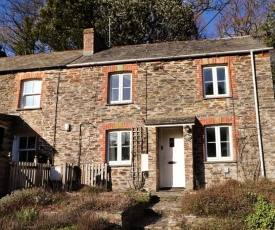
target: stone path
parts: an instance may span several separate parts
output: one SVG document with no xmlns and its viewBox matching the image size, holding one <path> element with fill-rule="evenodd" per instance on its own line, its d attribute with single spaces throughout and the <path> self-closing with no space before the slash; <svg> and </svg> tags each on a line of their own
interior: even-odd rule
<svg viewBox="0 0 275 230">
<path fill-rule="evenodd" d="M 159 229 L 172 230 L 181 229 L 181 223 L 185 217 L 181 212 L 181 198 L 183 195 L 184 191 L 180 190 L 168 190 L 166 191 L 162 191 L 151 194 L 152 198 L 152 203 L 150 207 L 145 210 L 145 214 L 143 218 L 137 223 L 135 228 L 136 230 L 149 229 Z"/>
</svg>

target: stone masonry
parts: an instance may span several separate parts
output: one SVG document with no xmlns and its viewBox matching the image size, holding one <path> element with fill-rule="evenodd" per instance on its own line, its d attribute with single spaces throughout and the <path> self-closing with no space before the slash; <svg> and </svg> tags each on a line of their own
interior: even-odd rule
<svg viewBox="0 0 275 230">
<path fill-rule="evenodd" d="M 236 55 L 200 57 L 159 62 L 144 62 L 124 64 L 97 65 L 93 66 L 30 71 L 26 71 L 15 73 L 5 73 L 0 76 L 0 113 L 19 115 L 20 119 L 15 120 L 13 126 L 13 135 L 34 133 L 39 137 L 37 153 L 52 156 L 54 165 L 61 165 L 65 162 L 78 163 L 78 158 L 80 153 L 80 163 L 101 163 L 106 162 L 106 135 L 108 131 L 113 130 L 130 129 L 134 127 L 141 127 L 147 131 L 142 133 L 148 145 L 144 152 L 149 154 L 149 171 L 147 176 L 143 176 L 144 188 L 153 191 L 159 190 L 158 127 L 145 127 L 145 120 L 152 119 L 191 117 L 196 118 L 192 127 L 192 140 L 184 140 L 186 189 L 197 187 L 207 186 L 228 179 L 241 179 L 255 176 L 259 171 L 257 164 L 244 164 L 249 161 L 258 162 L 259 158 L 251 64 L 251 57 L 247 54 Z M 274 179 L 275 164 L 274 157 L 275 153 L 274 96 L 272 79 L 268 52 L 255 54 L 255 60 L 262 134 L 266 171 L 267 176 Z M 227 124 L 232 125 L 234 160 L 229 162 L 207 162 L 205 157 L 204 136 L 204 127 L 208 125 L 220 125 Z M 203 98 L 202 67 L 215 65 L 228 65 L 230 88 L 230 96 L 225 98 Z M 132 73 L 132 103 L 115 105 L 108 103 L 108 84 L 109 74 L 127 72 Z M 41 109 L 19 109 L 21 87 L 22 81 L 30 78 L 42 80 Z M 117 189 L 134 187 L 133 176 L 133 170 L 131 166 L 112 167 L 112 188 Z M 13 138 L 9 131 L 7 135 L 6 150 L 11 151 Z M 80 132 L 80 124 L 83 124 L 81 128 L 81 153 L 79 148 Z M 70 130 L 66 131 L 64 127 L 65 123 L 70 124 Z M 5 126 L 4 121 L 0 122 L 0 126 Z"/>
</svg>

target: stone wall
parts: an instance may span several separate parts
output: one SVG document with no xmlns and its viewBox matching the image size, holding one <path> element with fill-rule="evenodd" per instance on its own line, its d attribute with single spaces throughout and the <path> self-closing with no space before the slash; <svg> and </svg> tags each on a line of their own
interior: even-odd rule
<svg viewBox="0 0 275 230">
<path fill-rule="evenodd" d="M 256 128 L 251 62 L 249 55 L 214 57 L 162 62 L 140 63 L 120 65 L 100 66 L 41 71 L 31 73 L 4 74 L 0 79 L 0 113 L 17 113 L 20 117 L 13 134 L 34 133 L 39 136 L 38 153 L 54 155 L 54 165 L 60 165 L 64 162 L 71 162 L 77 165 L 80 154 L 80 163 L 106 162 L 106 133 L 110 130 L 130 129 L 141 125 L 145 130 L 144 122 L 148 119 L 179 118 L 186 117 L 196 117 L 196 121 L 192 129 L 192 140 L 184 141 L 186 172 L 186 185 L 189 189 L 214 183 L 230 178 L 239 179 L 250 175 L 253 171 L 242 172 L 242 166 L 239 158 L 241 146 L 245 145 L 245 154 L 252 154 L 253 161 L 259 160 L 257 138 L 255 140 Z M 273 177 L 275 168 L 274 159 L 274 141 L 273 123 L 274 101 L 268 53 L 256 55 L 257 76 L 260 104 L 267 175 Z M 234 158 L 233 162 L 205 162 L 204 135 L 204 126 L 216 124 L 232 124 L 233 138 Z M 203 97 L 202 67 L 216 64 L 228 66 L 230 82 L 230 96 L 226 98 L 218 98 L 208 99 Z M 132 72 L 132 103 L 119 105 L 108 104 L 108 77 L 111 72 Z M 41 108 L 33 110 L 19 109 L 21 79 L 42 78 L 42 93 Z M 159 186 L 158 151 L 158 130 L 154 127 L 148 127 L 148 147 L 145 152 L 149 154 L 150 171 L 146 176 L 145 187 L 151 190 L 157 190 Z M 129 187 L 133 186 L 131 167 L 112 167 L 113 189 Z M 70 130 L 66 131 L 64 127 L 65 123 L 70 124 Z M 223 172 L 229 167 L 229 172 Z"/>
</svg>

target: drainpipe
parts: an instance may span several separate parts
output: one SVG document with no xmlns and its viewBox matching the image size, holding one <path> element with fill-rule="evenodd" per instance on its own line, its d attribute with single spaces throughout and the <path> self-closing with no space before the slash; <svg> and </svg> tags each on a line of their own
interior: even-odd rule
<svg viewBox="0 0 275 230">
<path fill-rule="evenodd" d="M 251 61 L 252 75 L 253 82 L 254 96 L 255 105 L 256 121 L 258 137 L 258 145 L 260 157 L 261 172 L 261 176 L 266 177 L 266 175 L 264 163 L 264 159 L 262 141 L 261 126 L 260 121 L 259 106 L 258 97 L 257 86 L 256 77 L 255 62 L 254 57 L 254 53 L 252 53 L 256 50 L 250 50 Z"/>
<path fill-rule="evenodd" d="M 54 156 L 55 158 L 54 154 L 56 153 L 56 141 L 57 125 L 57 115 L 58 109 L 59 95 L 60 79 L 60 73 L 58 73 L 57 81 L 56 86 L 56 97 L 55 106 L 54 123 L 54 131 L 53 144 L 52 161 L 52 165 L 54 165 Z"/>
</svg>

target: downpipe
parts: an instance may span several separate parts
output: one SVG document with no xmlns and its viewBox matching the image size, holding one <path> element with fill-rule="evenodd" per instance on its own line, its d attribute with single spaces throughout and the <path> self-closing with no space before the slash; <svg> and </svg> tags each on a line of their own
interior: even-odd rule
<svg viewBox="0 0 275 230">
<path fill-rule="evenodd" d="M 260 158 L 261 174 L 263 177 L 267 177 L 266 176 L 264 161 L 263 148 L 262 139 L 261 126 L 260 119 L 259 108 L 258 93 L 257 88 L 256 73 L 255 66 L 254 51 L 256 50 L 250 50 L 251 61 L 252 75 L 253 84 L 254 94 L 255 107 L 256 119 L 256 123 L 258 138 L 258 145 Z"/>
</svg>

